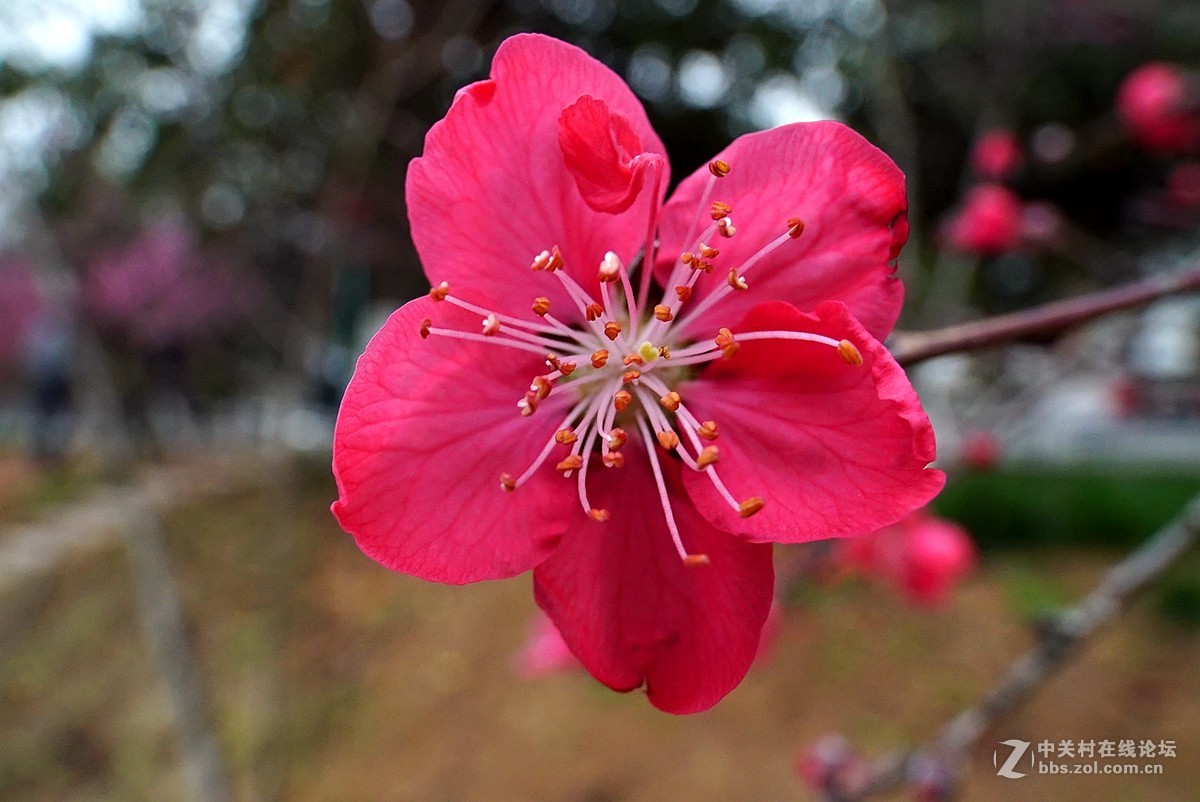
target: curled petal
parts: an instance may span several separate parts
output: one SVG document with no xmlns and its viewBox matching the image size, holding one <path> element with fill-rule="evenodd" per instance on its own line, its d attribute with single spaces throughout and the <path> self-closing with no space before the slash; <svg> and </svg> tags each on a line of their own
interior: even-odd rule
<svg viewBox="0 0 1200 802">
<path fill-rule="evenodd" d="M 755 305 L 774 298 L 811 312 L 822 300 L 842 300 L 875 338 L 883 339 L 896 323 L 904 291 L 891 266 L 908 236 L 904 176 L 891 159 L 852 130 L 837 122 L 795 124 L 739 137 L 717 157 L 732 166 L 728 175 L 716 181 L 710 200 L 729 205 L 737 225 L 737 235 L 721 241 L 716 271 L 700 279 L 694 294 L 701 298 L 724 281 L 727 268 L 741 268 L 754 254 L 780 235 L 799 230 L 800 234 L 755 265 L 747 277 L 751 291 L 729 294 L 705 313 L 688 320 L 687 330 L 698 336 L 742 318 Z M 705 166 L 684 180 L 665 207 L 661 221 L 662 253 L 670 260 L 697 244 L 685 241 L 711 175 Z M 661 283 L 668 280 L 671 264 L 661 259 L 655 271 Z"/>
<path fill-rule="evenodd" d="M 838 302 L 821 303 L 814 314 L 805 314 L 787 304 L 776 302 L 755 307 L 734 332 L 774 330 L 804 331 L 854 343 L 863 363 L 849 364 L 837 347 L 793 340 L 748 340 L 731 360 L 712 363 L 698 379 L 680 389 L 697 419 L 714 419 L 721 428 L 718 473 L 735 498 L 762 497 L 766 504 L 755 514 L 744 519 L 716 492 L 711 481 L 701 473 L 684 471 L 684 485 L 699 511 L 714 525 L 756 541 L 796 542 L 864 533 L 891 524 L 927 502 L 944 486 L 944 474 L 926 467 L 935 457 L 934 433 L 916 395 L 901 368 L 881 345 Z"/>
<path fill-rule="evenodd" d="M 770 545 L 749 543 L 719 531 L 702 519 L 679 491 L 677 461 L 664 462 L 669 490 L 676 494 L 674 513 L 688 550 L 709 556 L 707 567 L 685 567 L 672 545 L 642 446 L 631 441 L 623 471 L 596 471 L 596 483 L 588 489 L 596 504 L 611 510 L 611 519 L 602 525 L 581 518 L 564 536 L 554 554 L 534 570 L 536 600 L 555 622 L 567 644 L 593 676 L 615 690 L 626 691 L 645 686 L 651 704 L 669 713 L 690 713 L 708 709 L 739 684 L 754 659 L 772 601 L 773 573 Z"/>
<path fill-rule="evenodd" d="M 535 416 L 521 417 L 516 406 L 532 376 L 545 371 L 538 356 L 435 335 L 421 339 L 422 320 L 434 318 L 440 326 L 474 331 L 478 316 L 423 298 L 402 306 L 373 338 L 358 363 L 342 403 L 334 435 L 334 471 L 340 497 L 331 507 L 341 526 L 353 535 L 363 551 L 386 567 L 426 579 L 456 584 L 515 575 L 533 567 L 550 552 L 576 508 L 563 502 L 561 479 L 550 470 L 539 471 L 513 493 L 501 491 L 500 473 L 521 474 L 557 429 L 567 409 L 557 396 L 542 402 Z"/>
<path fill-rule="evenodd" d="M 665 153 L 634 93 L 616 74 L 578 48 L 541 35 L 523 34 L 505 40 L 495 54 L 489 79 L 461 89 L 445 118 L 429 130 L 423 155 L 409 164 L 405 196 L 414 241 L 430 283 L 446 280 L 475 302 L 485 299 L 507 313 L 533 317 L 529 302 L 543 295 L 568 318 L 575 305 L 558 283 L 528 269 L 534 256 L 557 245 L 561 252 L 564 269 L 586 288 L 596 285 L 596 267 L 610 250 L 628 264 L 643 245 L 649 203 L 660 201 L 643 196 L 620 214 L 597 215 L 581 193 L 574 174 L 567 168 L 559 141 L 560 115 L 586 94 L 602 102 L 621 129 L 620 143 L 636 139 L 647 153 Z"/>
<path fill-rule="evenodd" d="M 559 141 L 566 167 L 574 178 L 584 200 L 594 210 L 611 214 L 624 212 L 634 203 L 642 188 L 649 167 L 663 165 L 662 155 L 644 153 L 642 143 L 628 119 L 611 109 L 601 100 L 585 95 L 564 110 L 559 119 Z"/>
</svg>

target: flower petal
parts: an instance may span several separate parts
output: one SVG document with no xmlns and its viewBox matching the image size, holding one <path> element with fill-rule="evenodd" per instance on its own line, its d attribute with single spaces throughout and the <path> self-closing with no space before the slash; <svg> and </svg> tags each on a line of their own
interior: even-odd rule
<svg viewBox="0 0 1200 802">
<path fill-rule="evenodd" d="M 499 485 L 500 473 L 522 474 L 553 435 L 566 413 L 568 403 L 555 394 L 543 401 L 534 415 L 522 418 L 516 407 L 533 377 L 547 370 L 536 354 L 441 336 L 420 337 L 421 320 L 430 317 L 443 327 L 478 331 L 478 317 L 445 303 L 436 304 L 425 297 L 409 303 L 392 315 L 361 356 L 340 408 L 334 439 L 334 472 L 340 496 L 331 509 L 344 529 L 354 535 L 362 551 L 389 568 L 430 580 L 455 584 L 514 575 L 533 567 L 550 552 L 575 509 L 569 486 L 547 466 L 514 492 L 506 494 Z"/>
<path fill-rule="evenodd" d="M 590 474 L 589 491 L 592 502 L 611 511 L 611 520 L 601 525 L 583 518 L 565 534 L 554 554 L 534 570 L 536 602 L 553 618 L 567 644 L 593 676 L 615 690 L 626 691 L 645 685 L 652 705 L 671 713 L 690 713 L 708 709 L 739 684 L 754 659 L 773 596 L 772 550 L 769 545 L 748 543 L 714 529 L 697 514 L 678 487 L 678 462 L 667 459 L 663 466 L 674 501 L 674 513 L 686 547 L 693 553 L 708 554 L 710 566 L 685 568 L 672 545 L 644 450 L 631 440 L 624 469 L 598 469 Z"/>
<path fill-rule="evenodd" d="M 703 337 L 742 318 L 754 305 L 773 299 L 786 301 L 808 312 L 825 300 L 842 300 L 875 338 L 883 339 L 895 324 L 904 295 L 892 265 L 908 235 L 904 176 L 888 156 L 850 129 L 834 121 L 795 124 L 740 137 L 716 157 L 732 166 L 728 175 L 716 181 L 710 200 L 730 204 L 737 232 L 732 238 L 708 242 L 721 249 L 712 274 L 700 278 L 694 294 L 700 300 L 724 281 L 730 268 L 742 268 L 754 254 L 788 230 L 790 218 L 803 221 L 803 233 L 754 265 L 746 275 L 749 291 L 731 293 L 697 317 L 688 317 L 686 306 L 683 312 L 688 331 Z M 684 180 L 664 208 L 660 233 L 663 245 L 655 272 L 661 284 L 668 282 L 671 265 L 680 252 L 693 250 L 696 242 L 685 242 L 711 175 L 705 167 Z M 700 211 L 702 226 L 711 224 L 707 207 Z"/>
<path fill-rule="evenodd" d="M 843 303 L 829 302 L 819 305 L 814 314 L 806 314 L 785 303 L 775 302 L 755 307 L 734 332 L 773 330 L 804 331 L 854 343 L 864 363 L 853 367 L 830 345 L 790 340 L 743 341 L 731 360 L 712 363 L 698 379 L 679 388 L 687 407 L 698 419 L 717 421 L 719 459 L 714 468 L 735 498 L 763 497 L 766 506 L 744 519 L 723 500 L 705 474 L 685 470 L 683 484 L 698 509 L 713 525 L 757 541 L 796 542 L 868 532 L 890 524 L 929 501 L 944 486 L 944 474 L 924 467 L 935 458 L 934 432 L 907 377 L 885 348 L 851 317 Z"/>
<path fill-rule="evenodd" d="M 648 153 L 665 153 L 636 96 L 615 73 L 576 47 L 538 34 L 509 37 L 496 52 L 490 78 L 462 89 L 444 118 L 428 132 L 423 156 L 410 163 L 407 181 L 407 207 L 414 241 L 431 284 L 446 280 L 468 300 L 490 303 L 508 314 L 530 315 L 528 305 L 537 295 L 550 297 L 557 317 L 569 318 L 574 307 L 557 281 L 529 269 L 534 256 L 558 245 L 569 274 L 586 287 L 594 287 L 601 258 L 611 249 L 628 264 L 644 243 L 650 203 L 662 201 L 646 194 L 620 214 L 598 214 L 588 205 L 564 159 L 559 140 L 560 114 L 586 94 L 601 102 L 620 124 L 625 141 L 637 140 Z"/>
<path fill-rule="evenodd" d="M 644 153 L 641 141 L 626 118 L 610 109 L 606 103 L 589 95 L 585 95 L 564 110 L 559 121 L 559 142 L 566 166 L 571 173 L 586 203 L 595 210 L 610 214 L 622 212 L 628 209 L 639 195 L 649 169 L 654 166 L 665 167 L 663 156 Z"/>
</svg>

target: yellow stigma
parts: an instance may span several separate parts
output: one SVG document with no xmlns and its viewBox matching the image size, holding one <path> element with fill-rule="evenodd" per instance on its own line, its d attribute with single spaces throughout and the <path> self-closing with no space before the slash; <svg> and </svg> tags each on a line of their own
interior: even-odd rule
<svg viewBox="0 0 1200 802">
<path fill-rule="evenodd" d="M 652 362 L 660 356 L 660 350 L 649 341 L 645 341 L 638 346 L 637 353 L 646 363 Z"/>
</svg>

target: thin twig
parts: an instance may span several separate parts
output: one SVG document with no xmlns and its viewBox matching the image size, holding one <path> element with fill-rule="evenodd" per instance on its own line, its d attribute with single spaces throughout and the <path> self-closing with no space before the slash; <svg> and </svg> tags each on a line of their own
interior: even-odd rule
<svg viewBox="0 0 1200 802">
<path fill-rule="evenodd" d="M 890 348 L 897 361 L 906 366 L 940 355 L 981 349 L 1038 336 L 1059 332 L 1109 313 L 1143 305 L 1166 296 L 1200 290 L 1200 267 L 1193 267 L 1185 271 L 1155 276 L 1068 300 L 1053 302 L 1021 311 L 923 332 L 897 332 L 889 341 Z"/>
<path fill-rule="evenodd" d="M 918 756 L 934 757 L 955 771 L 962 764 L 968 750 L 998 721 L 1015 711 L 1066 658 L 1074 649 L 1101 625 L 1116 616 L 1131 595 L 1158 577 L 1200 539 L 1200 498 L 1198 494 L 1185 508 L 1180 516 L 1160 530 L 1106 573 L 1100 584 L 1079 603 L 1056 614 L 1042 631 L 1039 644 L 1012 663 L 1001 682 L 977 704 L 961 712 L 944 727 L 934 741 L 925 748 L 881 762 L 864 784 L 852 792 L 841 792 L 827 798 L 841 802 L 851 802 L 894 789 L 906 781 L 909 767 Z"/>
</svg>

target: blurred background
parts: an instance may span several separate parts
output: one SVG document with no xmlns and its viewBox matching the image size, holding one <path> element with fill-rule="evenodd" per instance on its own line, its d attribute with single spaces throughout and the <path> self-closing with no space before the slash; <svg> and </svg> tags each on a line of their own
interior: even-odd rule
<svg viewBox="0 0 1200 802">
<path fill-rule="evenodd" d="M 629 81 L 668 147 L 677 181 L 741 133 L 800 120 L 841 118 L 889 153 L 908 175 L 912 237 L 899 262 L 909 292 L 901 329 L 922 330 L 1197 266 L 1200 250 L 1200 5 L 1182 0 L 653 0 L 440 0 L 26 0 L 0 4 L 0 791 L 2 799 L 415 799 L 696 800 L 813 798 L 807 745 L 838 732 L 869 758 L 919 743 L 993 684 L 1049 613 L 1083 595 L 1110 564 L 1173 516 L 1200 487 L 1200 297 L 1183 295 L 1102 319 L 1055 340 L 930 360 L 911 372 L 934 423 L 950 485 L 928 516 L 853 547 L 781 548 L 779 620 L 751 677 L 711 713 L 678 720 L 600 688 L 563 655 L 534 613 L 526 579 L 447 589 L 388 573 L 363 557 L 327 514 L 335 489 L 327 468 L 333 417 L 358 352 L 390 311 L 428 288 L 408 235 L 403 186 L 406 166 L 461 85 L 485 77 L 497 43 L 515 31 L 541 31 L 581 45 Z M 966 799 L 1193 799 L 1200 775 L 1200 559 L 1192 552 L 983 745 L 960 791 Z M 997 778 L 990 762 L 995 740 L 1173 739 L 1180 754 L 1156 777 Z M 938 776 L 903 793 L 941 793 Z"/>
</svg>

